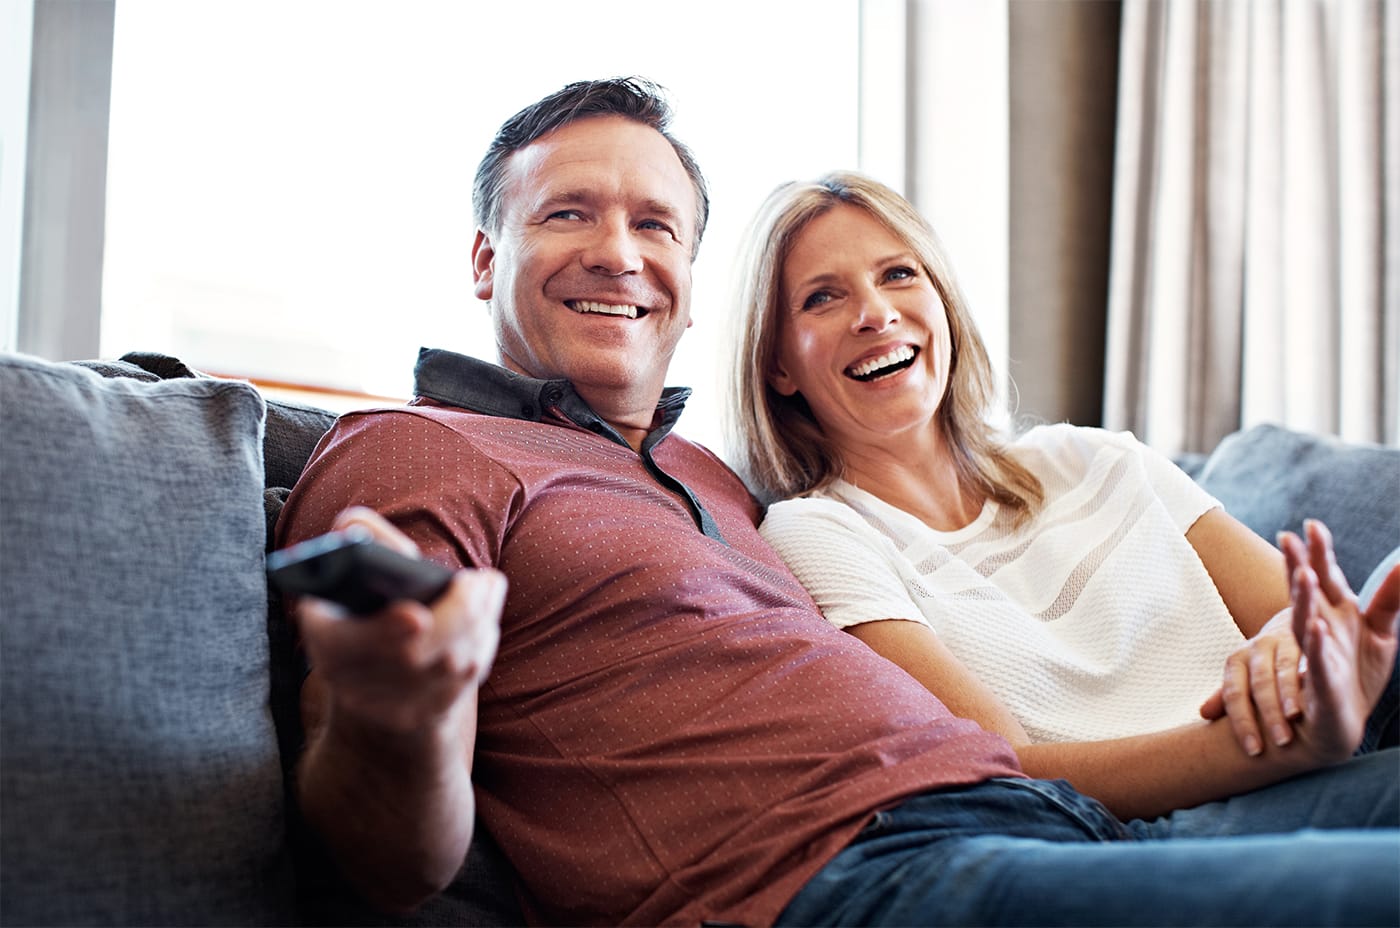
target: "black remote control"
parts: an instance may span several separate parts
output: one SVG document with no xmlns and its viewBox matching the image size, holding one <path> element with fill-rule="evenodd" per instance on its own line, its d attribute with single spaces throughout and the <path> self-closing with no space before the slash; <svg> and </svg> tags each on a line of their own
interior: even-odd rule
<svg viewBox="0 0 1400 928">
<path fill-rule="evenodd" d="M 403 555 L 373 540 L 369 532 L 360 528 L 327 533 L 267 555 L 267 573 L 272 586 L 286 594 L 313 596 L 338 603 L 354 615 L 366 615 L 380 610 L 391 601 L 408 598 L 427 604 L 436 599 L 445 589 L 454 574 L 451 570 L 432 562 Z"/>
</svg>

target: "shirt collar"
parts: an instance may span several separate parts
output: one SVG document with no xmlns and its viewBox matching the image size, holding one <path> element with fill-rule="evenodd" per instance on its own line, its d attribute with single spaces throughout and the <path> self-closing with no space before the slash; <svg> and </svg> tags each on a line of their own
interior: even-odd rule
<svg viewBox="0 0 1400 928">
<path fill-rule="evenodd" d="M 554 409 L 578 426 L 624 445 L 629 443 L 609 424 L 597 415 L 567 379 L 539 380 L 473 357 L 441 349 L 421 348 L 415 368 L 415 395 L 497 417 L 539 422 Z M 644 440 L 645 447 L 651 448 L 661 441 L 675 425 L 692 391 L 685 387 L 667 387 L 662 392 L 657 408 L 657 423 Z"/>
</svg>

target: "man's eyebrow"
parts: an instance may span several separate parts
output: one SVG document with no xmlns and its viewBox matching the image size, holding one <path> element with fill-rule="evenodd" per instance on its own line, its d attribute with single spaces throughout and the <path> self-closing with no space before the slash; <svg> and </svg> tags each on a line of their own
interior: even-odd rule
<svg viewBox="0 0 1400 928">
<path fill-rule="evenodd" d="M 561 206 L 570 205 L 588 202 L 592 197 L 586 189 L 549 192 L 539 198 L 534 205 L 534 211 L 538 212 L 552 209 Z"/>
<path fill-rule="evenodd" d="M 587 188 L 578 188 L 547 192 L 535 202 L 533 209 L 536 213 L 549 211 L 559 207 L 582 204 L 587 205 L 604 198 L 597 193 Z M 638 211 L 646 215 L 661 217 L 675 222 L 685 215 L 679 206 L 666 200 L 655 198 L 644 198 L 638 204 Z"/>
<path fill-rule="evenodd" d="M 657 215 L 671 219 L 678 219 L 682 214 L 677 206 L 667 201 L 655 199 L 647 199 L 642 203 L 644 212 Z"/>
</svg>

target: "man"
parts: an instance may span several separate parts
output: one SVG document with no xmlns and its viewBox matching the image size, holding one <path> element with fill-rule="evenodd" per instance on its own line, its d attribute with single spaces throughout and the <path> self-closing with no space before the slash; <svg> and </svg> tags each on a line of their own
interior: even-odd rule
<svg viewBox="0 0 1400 928">
<path fill-rule="evenodd" d="M 668 111 L 653 87 L 637 80 L 576 83 L 526 109 L 504 125 L 476 176 L 475 292 L 491 305 L 502 367 L 435 350 L 421 355 L 412 406 L 344 417 L 308 467 L 281 518 L 282 544 L 357 522 L 394 547 L 464 569 L 432 606 L 398 602 L 366 621 L 346 622 L 324 603 L 302 602 L 298 617 L 312 668 L 302 699 L 311 738 L 297 778 L 302 810 L 354 884 L 384 909 L 408 909 L 452 880 L 470 843 L 476 805 L 521 877 L 531 918 L 565 923 L 733 923 L 972 920 L 1059 921 L 1395 920 L 1400 844 L 1392 832 L 1233 842 L 1132 842 L 1124 825 L 1067 786 L 1024 779 L 1006 742 L 951 714 L 926 690 L 825 621 L 754 528 L 759 511 L 739 480 L 710 453 L 671 432 L 688 391 L 662 388 L 666 367 L 690 319 L 690 265 L 703 232 L 708 196 L 693 157 L 667 133 Z"/>
</svg>

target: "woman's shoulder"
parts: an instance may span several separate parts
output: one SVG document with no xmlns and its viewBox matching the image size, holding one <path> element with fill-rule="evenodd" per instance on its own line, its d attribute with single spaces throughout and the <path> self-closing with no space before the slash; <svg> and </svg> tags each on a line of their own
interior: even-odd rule
<svg viewBox="0 0 1400 928">
<path fill-rule="evenodd" d="M 782 500 L 769 505 L 760 528 L 765 537 L 836 530 L 846 532 L 860 529 L 864 524 L 863 517 L 836 493 L 819 491 L 811 494 Z"/>
<path fill-rule="evenodd" d="M 1010 447 L 1010 452 L 1017 461 L 1043 480 L 1052 479 L 1058 483 L 1079 481 L 1092 473 L 1104 470 L 1125 459 L 1141 459 L 1144 446 L 1129 432 L 1116 432 L 1095 427 L 1056 423 L 1035 426 L 1019 434 Z"/>
<path fill-rule="evenodd" d="M 1106 450 L 1120 452 L 1138 452 L 1142 446 L 1131 432 L 1115 432 L 1096 427 L 1075 425 L 1063 422 L 1036 425 L 1023 431 L 1013 440 L 1012 451 L 1024 454 L 1038 454 L 1049 458 L 1061 460 L 1078 458 L 1088 460 Z"/>
<path fill-rule="evenodd" d="M 851 514 L 851 508 L 844 502 L 837 498 L 821 493 L 807 495 L 780 500 L 769 505 L 766 510 L 765 523 L 771 520 L 778 522 L 800 522 L 812 520 L 833 519 L 841 520 Z"/>
</svg>

